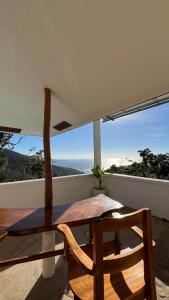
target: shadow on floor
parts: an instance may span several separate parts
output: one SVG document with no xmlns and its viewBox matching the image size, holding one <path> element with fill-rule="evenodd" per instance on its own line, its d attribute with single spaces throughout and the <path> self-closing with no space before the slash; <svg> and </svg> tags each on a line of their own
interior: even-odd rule
<svg viewBox="0 0 169 300">
<path fill-rule="evenodd" d="M 41 251 L 42 239 L 41 234 L 38 234 L 30 236 L 26 236 L 12 237 L 10 236 L 4 239 L 2 243 L 1 241 L 0 254 L 0 260 L 7 260 L 13 258 L 25 256 L 35 254 L 40 252 Z M 13 266 L 8 266 L 0 268 L 0 273 L 12 267 Z"/>
<path fill-rule="evenodd" d="M 160 229 L 161 225 L 163 225 L 162 232 L 159 232 L 159 238 L 158 236 L 156 240 L 155 259 L 155 269 L 156 277 L 161 281 L 167 285 L 169 286 L 169 237 L 169 222 L 161 220 L 161 223 L 160 225 L 157 218 L 156 222 L 153 222 L 153 227 L 154 231 L 160 231 Z M 157 227 L 158 225 L 158 229 Z"/>
<path fill-rule="evenodd" d="M 55 273 L 52 278 L 46 279 L 44 279 L 41 275 L 38 279 L 34 285 L 25 299 L 26 300 L 53 300 L 57 299 L 57 300 L 61 299 L 63 295 L 67 289 L 67 265 L 64 259 L 60 256 L 57 261 L 56 265 L 56 269 Z"/>
</svg>

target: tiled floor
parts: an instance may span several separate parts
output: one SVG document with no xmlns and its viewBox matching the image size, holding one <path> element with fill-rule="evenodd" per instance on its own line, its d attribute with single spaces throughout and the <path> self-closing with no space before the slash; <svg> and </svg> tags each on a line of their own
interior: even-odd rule
<svg viewBox="0 0 169 300">
<path fill-rule="evenodd" d="M 41 275 L 41 269 L 42 261 L 36 261 L 22 264 L 0 270 L 0 300 L 47 300 L 72 299 L 73 297 L 71 291 L 69 291 L 67 284 L 67 269 L 66 264 L 63 258 L 60 256 L 56 258 L 56 271 L 54 276 L 49 279 L 43 279 Z M 155 255 L 156 283 L 158 296 L 158 299 L 162 299 L 169 300 L 169 222 L 153 217 L 153 234 L 157 244 Z M 0 245 L 0 257 L 5 258 L 13 256 L 17 256 L 34 253 L 41 250 L 41 235 L 39 234 L 29 237 L 11 238 L 6 238 Z M 75 233 L 77 239 L 81 243 L 86 241 L 88 229 L 85 225 L 80 228 L 76 228 Z M 130 243 L 131 247 L 137 242 L 129 232 L 125 231 L 122 235 L 122 240 L 124 245 Z M 58 242 L 56 247 L 60 247 L 62 242 L 62 238 L 59 233 L 56 233 L 56 238 Z"/>
</svg>

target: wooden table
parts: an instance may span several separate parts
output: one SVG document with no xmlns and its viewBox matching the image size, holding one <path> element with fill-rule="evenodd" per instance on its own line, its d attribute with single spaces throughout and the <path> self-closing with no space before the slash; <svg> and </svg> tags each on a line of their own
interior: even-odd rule
<svg viewBox="0 0 169 300">
<path fill-rule="evenodd" d="M 0 232 L 7 232 L 8 236 L 20 236 L 33 234 L 47 231 L 56 230 L 58 224 L 65 223 L 71 226 L 76 226 L 86 224 L 90 224 L 91 219 L 97 218 L 102 216 L 106 213 L 116 211 L 122 208 L 124 206 L 122 204 L 104 195 L 100 194 L 100 195 L 84 200 L 75 202 L 69 204 L 54 206 L 52 210 L 45 210 L 45 208 L 31 209 L 0 209 Z M 47 252 L 38 254 L 30 257 L 26 257 L 18 259 L 13 259 L 8 262 L 0 262 L 0 266 L 19 263 L 52 256 L 52 254 L 55 255 L 63 253 L 63 249 Z"/>
<path fill-rule="evenodd" d="M 28 235 L 41 232 L 55 230 L 57 225 L 61 223 L 65 223 L 71 226 L 76 226 L 89 223 L 93 219 L 102 216 L 103 214 L 121 209 L 123 206 L 122 204 L 104 195 L 100 194 L 100 195 L 85 200 L 79 201 L 69 204 L 54 206 L 52 212 L 44 209 L 45 208 L 31 209 L 0 209 L 0 230 L 6 230 L 10 236 L 15 236 Z"/>
</svg>

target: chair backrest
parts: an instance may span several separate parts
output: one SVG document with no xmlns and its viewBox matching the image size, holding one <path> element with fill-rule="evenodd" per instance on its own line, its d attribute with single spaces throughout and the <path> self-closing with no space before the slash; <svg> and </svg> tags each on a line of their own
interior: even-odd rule
<svg viewBox="0 0 169 300">
<path fill-rule="evenodd" d="M 106 273 L 113 273 L 120 272 L 136 264 L 143 259 L 144 263 L 145 290 L 147 294 L 151 294 L 151 290 L 154 290 L 155 286 L 154 278 L 152 253 L 152 226 L 151 213 L 150 209 L 142 209 L 132 213 L 125 215 L 120 215 L 120 217 L 110 218 L 102 218 L 94 220 L 92 224 L 93 230 L 93 260 L 95 268 L 94 278 L 95 295 L 95 299 L 104 299 L 104 286 L 103 275 Z M 113 256 L 113 258 L 109 257 L 105 258 L 103 256 L 103 233 L 105 232 L 116 231 L 129 228 L 140 224 L 142 225 L 143 233 L 143 241 L 137 246 L 126 254 L 121 254 Z M 150 297 L 150 299 L 156 299 L 151 297 Z"/>
</svg>

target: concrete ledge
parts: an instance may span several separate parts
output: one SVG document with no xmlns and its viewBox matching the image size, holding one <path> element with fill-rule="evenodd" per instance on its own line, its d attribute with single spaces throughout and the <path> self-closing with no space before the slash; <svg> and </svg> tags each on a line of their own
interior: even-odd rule
<svg viewBox="0 0 169 300">
<path fill-rule="evenodd" d="M 106 186 L 108 194 L 110 197 L 120 201 L 122 203 L 127 206 L 129 206 L 137 209 L 145 207 L 149 207 L 154 215 L 165 219 L 169 220 L 169 181 L 156 179 L 147 178 L 130 176 L 118 174 L 106 174 L 104 184 Z"/>
<path fill-rule="evenodd" d="M 6 183 L 0 183 L 0 208 L 16 208 L 18 207 L 23 208 L 30 207 L 34 208 L 44 206 L 44 178 L 39 180 L 34 180 L 22 181 Z M 93 178 L 91 174 L 81 174 L 77 175 L 68 176 L 60 177 L 53 177 L 53 186 L 54 204 L 60 204 L 72 202 L 84 199 L 92 195 L 93 182 Z"/>
<path fill-rule="evenodd" d="M 120 179 L 125 180 L 131 182 L 135 181 L 138 182 L 143 182 L 148 184 L 163 185 L 169 186 L 169 180 L 158 179 L 150 178 L 135 176 L 119 174 L 111 173 L 113 174 L 109 173 L 106 173 L 105 177 L 113 177 L 113 179 Z"/>
<path fill-rule="evenodd" d="M 169 219 L 169 181 L 163 180 L 139 177 L 117 174 L 110 174 L 106 173 L 104 180 L 104 186 L 107 191 L 107 195 L 124 204 L 125 205 L 138 209 L 144 207 L 148 207 L 152 209 L 153 214 L 161 218 Z M 39 180 L 35 180 L 5 183 L 0 184 L 0 208 L 13 208 L 40 207 L 44 206 L 44 179 Z M 53 186 L 54 204 L 72 203 L 72 202 L 84 199 L 92 196 L 92 190 L 95 184 L 95 181 L 92 174 L 80 174 L 71 176 L 57 177 L 53 178 Z"/>
<path fill-rule="evenodd" d="M 52 177 L 54 183 L 55 179 L 57 181 L 61 181 L 65 180 L 65 181 L 79 178 L 86 177 L 90 176 L 91 178 L 92 174 L 78 174 L 76 175 L 60 176 L 56 177 Z M 18 184 L 31 183 L 35 184 L 36 183 L 44 182 L 44 178 L 42 179 L 38 179 L 28 180 L 18 181 L 8 182 L 0 183 L 0 189 L 1 187 L 1 186 L 14 185 Z M 109 175 L 111 175 L 110 173 Z"/>
</svg>

